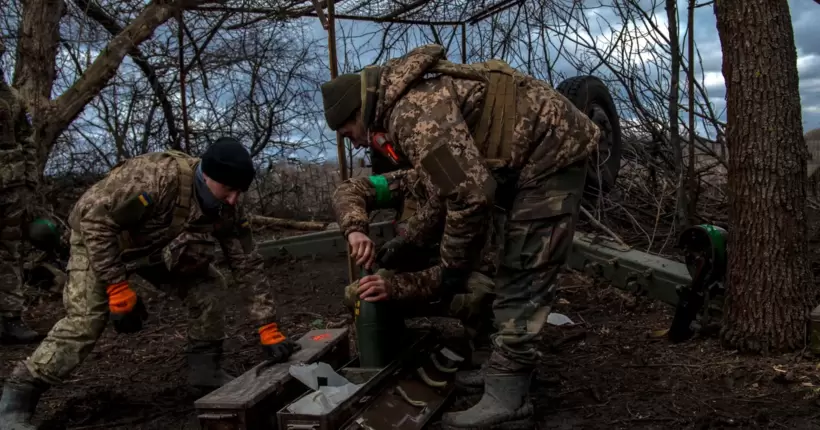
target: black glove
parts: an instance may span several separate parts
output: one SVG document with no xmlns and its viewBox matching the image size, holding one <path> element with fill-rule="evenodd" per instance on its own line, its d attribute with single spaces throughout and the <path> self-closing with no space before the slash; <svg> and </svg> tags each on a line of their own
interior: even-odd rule
<svg viewBox="0 0 820 430">
<path fill-rule="evenodd" d="M 274 363 L 279 363 L 287 361 L 293 353 L 301 349 L 301 345 L 288 339 L 275 344 L 267 345 L 262 345 L 263 349 L 268 360 Z"/>
<path fill-rule="evenodd" d="M 379 250 L 376 255 L 376 261 L 380 267 L 391 270 L 395 268 L 402 260 L 402 256 L 407 254 L 406 250 L 411 247 L 407 242 L 404 237 L 398 236 L 386 242 Z"/>
<path fill-rule="evenodd" d="M 111 313 L 110 318 L 116 331 L 120 333 L 128 334 L 137 332 L 141 330 L 143 326 L 143 321 L 147 319 L 148 313 L 146 308 L 140 297 L 137 297 L 136 303 L 131 311 L 127 313 Z"/>
<path fill-rule="evenodd" d="M 455 294 L 466 290 L 466 284 L 471 271 L 464 269 L 450 268 L 446 267 L 442 269 L 441 282 L 442 293 L 448 293 Z"/>
</svg>

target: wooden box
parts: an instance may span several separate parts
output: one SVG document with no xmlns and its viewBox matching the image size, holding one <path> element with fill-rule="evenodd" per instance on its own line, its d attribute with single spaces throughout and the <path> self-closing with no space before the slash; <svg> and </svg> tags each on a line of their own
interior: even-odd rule
<svg viewBox="0 0 820 430">
<path fill-rule="evenodd" d="M 263 362 L 221 387 L 204 396 L 195 402 L 199 422 L 202 430 L 277 430 L 276 412 L 306 392 L 308 388 L 289 374 L 289 366 L 298 363 L 326 362 L 334 369 L 338 369 L 350 361 L 349 341 L 349 328 L 312 330 L 301 337 L 298 341 L 302 348 L 291 356 L 288 362 L 271 365 Z"/>
</svg>

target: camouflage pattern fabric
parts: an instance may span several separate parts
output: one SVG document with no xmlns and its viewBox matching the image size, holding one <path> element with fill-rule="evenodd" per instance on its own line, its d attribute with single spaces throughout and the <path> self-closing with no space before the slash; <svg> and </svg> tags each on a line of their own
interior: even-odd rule
<svg viewBox="0 0 820 430">
<path fill-rule="evenodd" d="M 22 268 L 24 249 L 24 229 L 31 216 L 31 204 L 35 201 L 37 180 L 36 153 L 30 141 L 32 131 L 25 112 L 24 106 L 20 103 L 15 90 L 7 85 L 4 79 L 0 75 L 0 317 L 19 317 L 23 309 L 24 300 L 22 292 Z"/>
<path fill-rule="evenodd" d="M 351 178 L 341 183 L 333 193 L 333 207 L 341 230 L 346 238 L 352 231 L 367 234 L 370 221 L 369 212 L 381 209 L 394 209 L 397 213 L 397 220 L 401 226 L 397 226 L 407 241 L 420 246 L 437 242 L 442 233 L 443 223 L 445 212 L 440 200 L 430 199 L 426 189 L 419 179 L 414 170 L 398 170 L 381 175 L 389 192 L 383 194 L 376 186 L 371 178 L 365 177 Z M 418 208 L 411 217 L 405 220 L 400 219 L 403 207 L 410 204 Z"/>
<path fill-rule="evenodd" d="M 511 362 L 504 364 L 514 370 L 519 367 L 530 368 L 535 365 L 537 358 L 537 348 L 543 327 L 549 314 L 556 295 L 557 278 L 571 251 L 586 174 L 585 162 L 581 161 L 557 172 L 540 183 L 521 184 L 505 226 L 505 240 L 498 273 L 496 277 L 496 299 L 493 308 L 497 331 L 492 337 L 496 351 Z"/>
<path fill-rule="evenodd" d="M 180 264 L 191 273 L 196 273 L 214 258 L 216 243 L 220 245 L 236 282 L 252 289 L 248 316 L 259 326 L 275 321 L 275 305 L 270 284 L 264 269 L 264 261 L 253 244 L 248 226 L 241 226 L 245 218 L 242 206 L 224 208 L 217 220 L 204 215 L 193 195 L 185 234 L 169 237 L 171 218 L 178 193 L 179 169 L 176 161 L 169 157 L 158 158 L 154 153 L 129 159 L 113 169 L 106 178 L 89 188 L 77 202 L 69 217 L 69 225 L 75 230 L 81 232 L 95 276 L 107 285 L 125 280 L 129 270 L 140 264 L 147 255 L 154 255 L 163 248 L 162 257 L 170 271 Z M 146 193 L 152 202 L 147 214 L 128 230 L 133 243 L 122 252 L 120 232 L 125 229 L 116 223 L 111 214 L 112 210 L 141 193 Z M 194 169 L 198 160 L 192 157 L 190 163 Z"/>
<path fill-rule="evenodd" d="M 109 313 L 108 298 L 105 289 L 108 284 L 97 277 L 92 267 L 90 253 L 80 232 L 73 231 L 71 235 L 71 255 L 68 265 L 69 279 L 63 293 L 63 302 L 67 315 L 53 326 L 46 338 L 25 362 L 27 369 L 37 378 L 53 385 L 63 383 L 65 379 L 90 353 L 99 337 L 107 326 Z M 210 264 L 197 277 L 186 271 L 167 271 L 163 266 L 139 268 L 134 272 L 150 282 L 173 284 L 178 296 L 186 302 L 189 315 L 188 338 L 196 340 L 218 340 L 224 338 L 224 321 L 221 304 L 215 293 L 217 288 L 225 289 L 224 277 Z M 195 254 L 190 260 L 200 257 Z"/>
<path fill-rule="evenodd" d="M 484 82 L 443 75 L 425 76 L 427 70 L 439 60 L 446 59 L 441 45 L 426 45 L 413 50 L 403 57 L 389 60 L 381 70 L 373 128 L 386 131 L 401 153 L 410 160 L 430 194 L 446 200 L 446 220 L 441 245 L 442 267 L 473 270 L 477 264 L 494 204 L 509 212 L 505 223 L 503 249 L 496 281 L 496 299 L 493 305 L 497 332 L 493 337 L 495 353 L 491 356 L 504 358 L 498 367 L 514 369 L 532 368 L 536 359 L 536 344 L 553 299 L 556 277 L 570 250 L 585 176 L 585 160 L 598 143 L 601 131 L 589 118 L 547 83 L 522 74 L 515 75 L 517 95 L 509 157 L 505 159 L 487 159 L 476 145 L 471 133 L 482 110 L 486 87 Z"/>
<path fill-rule="evenodd" d="M 415 49 L 403 57 L 389 60 L 382 68 L 378 100 L 373 127 L 385 130 L 403 155 L 410 160 L 430 194 L 446 199 L 447 216 L 441 246 L 442 263 L 445 267 L 472 269 L 480 251 L 489 215 L 498 190 L 500 198 L 515 195 L 515 184 L 542 182 L 562 168 L 587 158 L 600 139 L 600 130 L 588 117 L 547 83 L 525 75 L 516 75 L 518 97 L 509 160 L 486 160 L 471 137 L 471 128 L 482 108 L 486 85 L 481 82 L 442 75 L 424 79 L 425 71 L 438 60 L 445 59 L 444 48 L 439 45 L 426 45 Z"/>
<path fill-rule="evenodd" d="M 469 331 L 475 332 L 485 319 L 480 316 L 490 314 L 494 288 L 493 279 L 479 272 L 473 272 L 467 282 L 466 290 L 455 294 L 439 295 L 429 294 L 423 295 L 415 294 L 411 296 L 395 294 L 392 288 L 390 298 L 400 304 L 400 308 L 407 318 L 425 316 L 451 317 L 461 320 Z M 408 285 L 407 281 L 403 281 L 396 279 L 405 275 L 415 283 L 427 276 L 435 282 L 439 282 L 440 268 L 436 266 L 430 269 L 437 275 L 429 275 L 420 276 L 416 273 L 395 273 L 382 269 L 378 270 L 376 274 L 382 277 L 391 285 Z M 352 309 L 357 299 L 358 282 L 353 282 L 345 288 L 345 305 Z M 420 290 L 426 291 L 428 284 L 419 282 L 416 286 L 414 293 Z"/>
<path fill-rule="evenodd" d="M 244 223 L 243 207 L 223 208 L 218 220 L 204 214 L 193 196 L 184 231 L 173 237 L 168 237 L 171 217 L 179 188 L 179 167 L 175 159 L 150 155 L 130 159 L 118 166 L 103 180 L 87 190 L 74 207 L 69 220 L 72 229 L 70 241 L 71 253 L 67 267 L 69 279 L 62 295 L 67 316 L 57 322 L 35 352 L 26 360 L 25 365 L 33 375 L 51 384 L 60 383 L 88 354 L 107 325 L 109 311 L 106 287 L 136 274 L 161 288 L 171 286 L 186 303 L 189 311 L 188 337 L 193 341 L 211 341 L 224 339 L 223 313 L 215 289 L 225 286 L 224 278 L 213 266 L 217 243 L 221 248 L 236 283 L 250 287 L 249 317 L 258 327 L 274 321 L 276 317 L 271 285 L 264 271 L 263 261 L 253 243 L 249 226 Z M 146 193 L 152 202 L 146 215 L 128 229 L 131 243 L 124 241 L 121 232 L 125 229 L 112 218 L 113 209 L 141 193 Z M 198 160 L 190 158 L 193 168 Z"/>
<path fill-rule="evenodd" d="M 443 231 L 445 211 L 439 200 L 430 199 L 426 189 L 419 180 L 415 170 L 399 170 L 382 175 L 389 190 L 389 195 L 379 195 L 380 191 L 374 183 L 374 179 L 363 177 L 348 179 L 338 186 L 333 197 L 333 207 L 341 229 L 346 235 L 354 231 L 366 233 L 369 225 L 369 212 L 377 209 L 392 208 L 401 214 L 401 207 L 411 202 L 423 202 L 418 210 L 406 221 L 398 220 L 403 227 L 397 226 L 407 241 L 420 247 L 429 248 L 440 243 Z M 430 299 L 440 294 L 438 290 L 441 280 L 441 266 L 435 265 L 420 271 L 395 273 L 391 279 L 391 297 L 397 300 L 414 299 Z M 497 233 L 503 226 L 503 212 L 494 210 L 491 226 L 487 233 L 478 271 L 491 276 L 496 272 L 498 253 L 501 244 Z M 438 260 L 438 254 L 420 257 Z"/>
</svg>

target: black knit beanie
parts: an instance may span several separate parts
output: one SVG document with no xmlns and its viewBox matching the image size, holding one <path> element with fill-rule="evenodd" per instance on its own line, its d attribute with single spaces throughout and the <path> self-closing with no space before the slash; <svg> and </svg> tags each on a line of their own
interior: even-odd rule
<svg viewBox="0 0 820 430">
<path fill-rule="evenodd" d="M 215 181 L 227 186 L 239 189 L 246 193 L 255 176 L 255 171 L 250 154 L 246 148 L 234 138 L 228 137 L 222 137 L 209 147 L 202 156 L 201 163 L 203 173 Z"/>
</svg>

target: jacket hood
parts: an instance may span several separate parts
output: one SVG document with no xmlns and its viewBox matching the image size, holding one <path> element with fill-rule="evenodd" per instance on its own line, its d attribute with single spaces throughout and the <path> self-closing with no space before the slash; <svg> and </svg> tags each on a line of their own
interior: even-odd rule
<svg viewBox="0 0 820 430">
<path fill-rule="evenodd" d="M 404 56 L 388 60 L 380 69 L 379 90 L 379 96 L 374 119 L 374 124 L 384 128 L 387 113 L 409 89 L 415 81 L 424 76 L 429 68 L 441 60 L 446 60 L 446 51 L 442 45 L 434 44 L 428 44 L 413 49 Z"/>
</svg>

